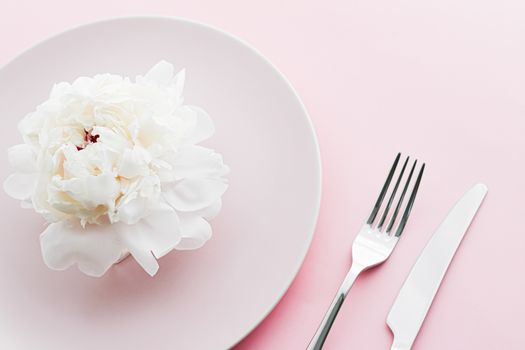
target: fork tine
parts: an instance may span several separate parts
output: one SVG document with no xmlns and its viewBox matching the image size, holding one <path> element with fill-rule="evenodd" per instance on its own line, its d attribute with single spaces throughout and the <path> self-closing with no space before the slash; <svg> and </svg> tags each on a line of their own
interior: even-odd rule
<svg viewBox="0 0 525 350">
<path fill-rule="evenodd" d="M 385 221 L 391 206 L 400 183 L 406 168 L 408 162 L 410 157 L 407 157 L 404 163 L 393 190 L 391 194 L 386 207 L 377 226 L 377 230 L 381 230 Z"/>
<path fill-rule="evenodd" d="M 415 160 L 412 167 L 408 177 L 406 181 L 402 192 L 398 200 L 396 207 L 388 225 L 386 231 L 388 235 L 391 231 L 403 202 L 405 196 L 407 191 L 412 177 L 417 163 L 417 160 Z"/>
<path fill-rule="evenodd" d="M 409 200 L 405 209 L 405 211 L 402 218 L 395 235 L 397 237 L 399 237 L 402 233 L 404 229 L 409 216 L 416 197 L 418 190 L 422 177 L 425 168 L 425 164 L 423 164 L 420 170 L 415 184 L 413 189 Z"/>
<path fill-rule="evenodd" d="M 398 153 L 392 166 L 390 170 L 386 180 L 373 208 L 373 209 L 367 221 L 367 225 L 371 225 L 375 219 L 380 208 L 387 191 L 398 163 L 401 155 L 401 153 Z"/>
</svg>

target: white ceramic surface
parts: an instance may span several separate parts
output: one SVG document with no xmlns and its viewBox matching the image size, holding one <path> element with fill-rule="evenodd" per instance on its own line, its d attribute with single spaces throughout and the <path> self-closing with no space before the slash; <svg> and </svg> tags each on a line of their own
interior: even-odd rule
<svg viewBox="0 0 525 350">
<path fill-rule="evenodd" d="M 320 202 L 320 168 L 319 151 L 312 127 L 303 105 L 287 81 L 273 66 L 250 47 L 231 36 L 210 27 L 178 19 L 158 18 L 123 18 L 82 26 L 54 37 L 28 50 L 0 70 L 0 115 L 2 119 L 0 150 L 21 141 L 16 129 L 17 121 L 45 99 L 54 82 L 105 72 L 136 76 L 163 58 L 187 70 L 186 101 L 204 107 L 216 122 L 217 133 L 208 144 L 223 154 L 225 161 L 231 168 L 230 187 L 223 199 L 224 207 L 218 218 L 213 221 L 214 237 L 200 251 L 174 252 L 161 259 L 159 275 L 151 279 L 131 258 L 116 266 L 101 280 L 87 277 L 75 270 L 57 272 L 46 269 L 40 255 L 39 234 L 43 229 L 43 220 L 33 212 L 21 209 L 18 202 L 0 193 L 2 227 L 0 238 L 0 337 L 2 348 L 22 350 L 153 349 L 222 349 L 232 346 L 257 325 L 281 298 L 299 269 L 312 238 Z M 5 151 L 0 156 L 0 176 L 3 180 L 10 172 Z"/>
</svg>

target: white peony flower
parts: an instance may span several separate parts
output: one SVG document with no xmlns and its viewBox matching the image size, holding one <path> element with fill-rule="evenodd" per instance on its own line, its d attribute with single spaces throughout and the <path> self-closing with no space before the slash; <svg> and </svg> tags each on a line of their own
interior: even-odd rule
<svg viewBox="0 0 525 350">
<path fill-rule="evenodd" d="M 158 271 L 157 259 L 174 249 L 195 249 L 200 247 L 211 237 L 212 231 L 208 221 L 218 213 L 221 207 L 221 197 L 227 187 L 225 176 L 229 170 L 218 153 L 196 144 L 210 137 L 214 132 L 214 126 L 209 116 L 200 108 L 183 104 L 184 70 L 174 75 L 173 65 L 163 61 L 156 65 L 144 76 L 138 76 L 135 81 L 115 75 L 103 74 L 92 78 L 80 77 L 71 84 L 65 82 L 54 85 L 49 99 L 22 120 L 18 126 L 25 143 L 11 147 L 8 151 L 9 160 L 16 172 L 5 180 L 4 189 L 11 196 L 22 201 L 22 207 L 33 208 L 50 223 L 41 235 L 41 247 L 44 260 L 51 269 L 62 270 L 76 263 L 82 272 L 92 276 L 101 276 L 114 264 L 129 253 L 152 276 Z"/>
</svg>

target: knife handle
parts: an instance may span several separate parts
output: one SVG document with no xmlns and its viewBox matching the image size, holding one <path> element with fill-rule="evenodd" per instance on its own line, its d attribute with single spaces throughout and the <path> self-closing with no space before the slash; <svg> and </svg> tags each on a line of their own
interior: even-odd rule
<svg viewBox="0 0 525 350">
<path fill-rule="evenodd" d="M 407 345 L 403 344 L 396 343 L 396 340 L 394 336 L 394 340 L 392 345 L 391 350 L 410 350 L 411 347 Z"/>
<path fill-rule="evenodd" d="M 317 330 L 309 344 L 306 350 L 321 350 L 330 330 L 341 307 L 347 295 L 355 280 L 364 269 L 360 266 L 353 264 L 346 276 L 339 289 L 330 306 Z"/>
</svg>

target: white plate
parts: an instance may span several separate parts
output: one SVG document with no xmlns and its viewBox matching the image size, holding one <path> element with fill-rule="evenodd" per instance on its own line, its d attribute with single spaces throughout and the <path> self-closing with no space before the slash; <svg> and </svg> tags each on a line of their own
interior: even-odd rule
<svg viewBox="0 0 525 350">
<path fill-rule="evenodd" d="M 230 187 L 223 199 L 224 207 L 218 218 L 213 221 L 214 236 L 202 250 L 187 252 L 173 252 L 161 259 L 159 275 L 151 279 L 131 258 L 117 266 L 101 279 L 88 278 L 75 269 L 60 273 L 48 270 L 40 258 L 39 235 L 43 228 L 43 220 L 33 212 L 20 209 L 18 202 L 0 193 L 2 224 L 0 239 L 0 344 L 5 348 L 21 350 L 166 349 L 222 349 L 230 347 L 249 333 L 273 308 L 291 283 L 304 258 L 313 234 L 320 201 L 320 162 L 318 148 L 312 126 L 303 105 L 286 79 L 261 55 L 234 37 L 207 26 L 179 19 L 157 18 L 124 18 L 95 23 L 68 31 L 33 47 L 0 70 L 1 162 L 0 176 L 3 180 L 10 172 L 5 153 L 6 147 L 22 141 L 16 130 L 16 122 L 45 99 L 53 83 L 72 80 L 78 76 L 109 72 L 133 77 L 144 72 L 163 58 L 187 70 L 186 102 L 204 107 L 215 121 L 217 132 L 209 144 L 223 154 L 225 161 L 231 168 Z"/>
</svg>

